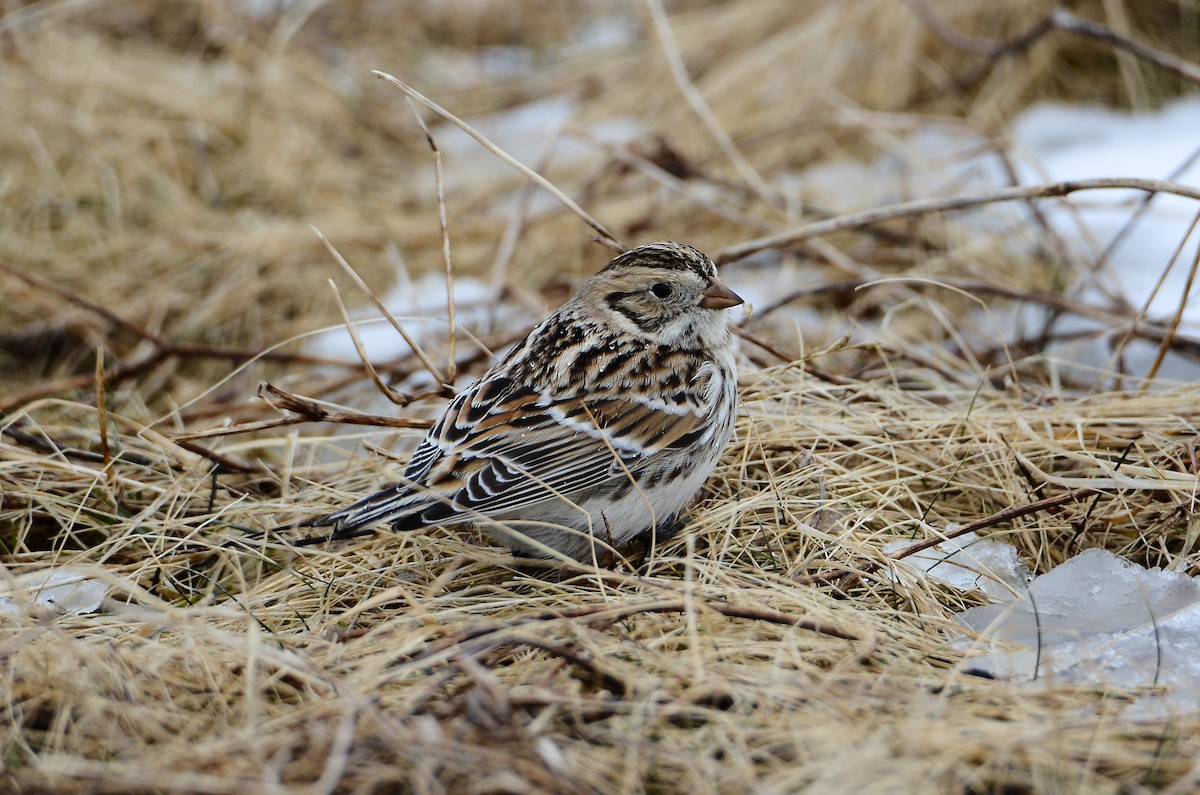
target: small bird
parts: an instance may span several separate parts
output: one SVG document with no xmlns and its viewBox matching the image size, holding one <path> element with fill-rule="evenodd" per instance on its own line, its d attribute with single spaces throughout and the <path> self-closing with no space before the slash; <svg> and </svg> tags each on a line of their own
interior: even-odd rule
<svg viewBox="0 0 1200 795">
<path fill-rule="evenodd" d="M 714 262 L 696 248 L 672 241 L 645 244 L 615 258 L 468 389 L 455 397 L 415 452 L 400 482 L 332 513 L 301 523 L 305 526 L 334 528 L 328 536 L 306 541 L 331 540 L 367 534 L 373 525 L 390 524 L 396 532 L 456 523 L 474 523 L 518 555 L 546 559 L 560 554 L 579 560 L 592 560 L 597 539 L 614 549 L 647 532 L 662 540 L 677 530 L 679 514 L 713 470 L 732 433 L 737 394 L 735 359 L 726 310 L 744 302 L 718 279 Z"/>
</svg>

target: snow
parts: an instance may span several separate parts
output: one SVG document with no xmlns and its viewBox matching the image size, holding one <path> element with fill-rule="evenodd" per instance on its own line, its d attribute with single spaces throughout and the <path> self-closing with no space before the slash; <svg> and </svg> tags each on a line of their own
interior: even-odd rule
<svg viewBox="0 0 1200 795">
<path fill-rule="evenodd" d="M 952 641 L 965 655 L 964 670 L 1019 682 L 1072 683 L 1128 689 L 1135 695 L 1124 715 L 1132 719 L 1200 711 L 1200 580 L 1182 573 L 1142 567 L 1102 549 L 1088 549 L 1032 580 L 1013 546 L 967 534 L 893 563 L 892 578 L 900 582 L 924 578 L 965 591 L 979 591 L 993 600 L 988 604 L 970 608 L 954 616 L 965 632 Z M 908 546 L 910 542 L 891 542 L 884 549 L 892 555 Z"/>
<path fill-rule="evenodd" d="M 13 577 L 9 583 L 0 585 L 0 615 L 57 615 L 90 613 L 98 610 L 109 590 L 108 586 L 92 578 L 87 574 L 63 568 L 35 571 Z"/>
<path fill-rule="evenodd" d="M 1107 684 L 1125 688 L 1159 688 L 1139 694 L 1127 715 L 1133 717 L 1200 710 L 1200 582 L 1184 574 L 1139 566 L 1103 550 L 1090 548 L 1032 581 L 1028 592 L 1015 599 L 969 609 L 957 617 L 964 627 L 984 638 L 970 645 L 986 653 L 968 660 L 968 667 L 997 676 L 1025 679 L 1044 678 L 1065 682 Z"/>
<path fill-rule="evenodd" d="M 444 272 L 429 272 L 412 281 L 401 266 L 398 270 L 398 283 L 380 298 L 383 303 L 412 339 L 437 361 L 442 361 L 448 337 L 448 315 Z M 508 330 L 532 326 L 539 318 L 517 302 L 495 302 L 493 287 L 480 279 L 459 277 L 454 280 L 457 336 L 457 350 L 463 354 L 477 350 L 475 340 L 492 329 Z M 373 306 L 352 314 L 354 329 L 370 361 L 379 364 L 410 354 L 411 350 L 401 336 Z M 308 341 L 307 348 L 310 353 L 322 357 L 357 360 L 358 355 L 349 331 L 343 326 L 323 332 Z M 419 368 L 409 379 L 395 386 L 402 391 L 418 391 L 433 388 L 432 377 Z M 386 405 L 380 402 L 380 410 L 386 410 Z M 492 351 L 499 356 L 504 351 Z"/>
<path fill-rule="evenodd" d="M 1193 232 L 1152 301 L 1155 287 L 1200 209 L 1200 202 L 1160 193 L 1143 208 L 1146 193 L 1130 190 L 1094 190 L 1039 202 L 1039 210 L 1065 246 L 1076 275 L 1071 297 L 1085 304 L 1108 309 L 1124 304 L 1136 311 L 1149 301 L 1149 319 L 1167 321 L 1184 299 L 1187 273 L 1200 245 L 1200 232 Z M 1035 185 L 1054 181 L 1106 177 L 1158 179 L 1200 185 L 1200 95 L 1179 99 L 1158 110 L 1133 113 L 1088 106 L 1041 104 L 1028 109 L 1013 122 L 1005 150 L 1020 185 Z M 1009 186 L 1009 173 L 994 141 L 963 123 L 934 121 L 922 127 L 886 138 L 888 151 L 870 162 L 839 158 L 777 179 L 777 186 L 798 205 L 800 196 L 834 213 L 847 213 L 911 199 L 969 194 Z M 1000 247 L 1013 258 L 1040 256 L 1051 243 L 1022 202 L 1006 202 L 943 215 L 942 222 L 955 241 L 957 256 L 970 258 L 972 246 Z M 1064 334 L 1087 330 L 1097 334 L 1074 343 L 1054 345 L 1047 353 L 1070 369 L 1108 367 L 1112 353 L 1110 343 L 1125 331 L 1066 314 L 1054 328 Z M 1010 340 L 1040 332 L 1046 313 L 1040 311 L 996 312 L 979 323 Z M 885 327 L 852 329 L 835 313 L 827 313 L 821 324 L 804 317 L 793 318 L 817 345 L 856 330 L 856 340 L 888 333 Z M 1125 354 L 1126 369 L 1136 375 L 1147 371 L 1156 351 L 1151 343 L 1134 341 Z M 1200 340 L 1200 303 L 1195 286 L 1184 311 L 1181 334 Z M 1200 365 L 1170 356 L 1160 376 L 1188 381 L 1200 377 Z"/>
<path fill-rule="evenodd" d="M 1195 301 L 1196 287 L 1185 297 L 1188 269 L 1197 254 L 1200 234 L 1187 235 L 1200 206 L 1194 200 L 1167 194 L 1156 195 L 1138 216 L 1147 194 L 1137 191 L 1107 190 L 1076 194 L 1071 203 L 1045 202 L 1042 206 L 1045 217 L 1073 253 L 1087 263 L 1099 263 L 1098 280 L 1085 283 L 1078 296 L 1090 304 L 1105 305 L 1107 294 L 1121 298 L 1136 310 L 1149 304 L 1148 317 L 1165 321 L 1184 302 L 1182 333 L 1200 338 L 1200 302 Z M 1131 114 L 1095 107 L 1041 105 L 1028 110 L 1014 125 L 1017 171 L 1023 184 L 1110 176 L 1162 179 L 1190 185 L 1200 184 L 1200 97 L 1187 97 L 1160 110 Z M 1111 354 L 1104 345 L 1076 345 L 1063 351 L 1080 363 L 1105 367 Z M 1130 350 L 1127 364 L 1133 373 L 1145 372 L 1154 356 L 1155 346 L 1140 342 Z M 1199 372 L 1193 362 L 1173 362 L 1163 376 L 1193 380 Z M 1187 241 L 1156 293 L 1156 285 L 1186 236 Z M 1062 330 L 1087 327 L 1077 321 Z"/>
<path fill-rule="evenodd" d="M 911 582 L 924 577 L 966 591 L 978 589 L 987 596 L 1002 599 L 1024 591 L 1031 575 L 1013 545 L 980 538 L 975 533 L 966 533 L 960 537 L 949 539 L 929 549 L 918 552 L 895 562 L 892 573 L 893 580 Z M 894 541 L 885 545 L 884 552 L 892 556 L 910 546 L 910 542 Z"/>
</svg>

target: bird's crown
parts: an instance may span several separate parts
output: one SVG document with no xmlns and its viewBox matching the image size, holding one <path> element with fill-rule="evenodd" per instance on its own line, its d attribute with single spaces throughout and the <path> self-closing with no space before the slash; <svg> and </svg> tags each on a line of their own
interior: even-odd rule
<svg viewBox="0 0 1200 795">
<path fill-rule="evenodd" d="M 612 272 L 634 267 L 647 267 L 694 272 L 706 279 L 716 278 L 716 268 L 711 259 L 701 251 L 687 244 L 669 241 L 663 241 L 642 245 L 614 258 L 601 272 Z"/>
</svg>

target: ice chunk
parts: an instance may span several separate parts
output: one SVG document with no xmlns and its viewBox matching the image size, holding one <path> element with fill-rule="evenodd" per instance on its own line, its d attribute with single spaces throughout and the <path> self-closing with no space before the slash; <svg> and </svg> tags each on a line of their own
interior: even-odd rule
<svg viewBox="0 0 1200 795">
<path fill-rule="evenodd" d="M 1029 578 L 1029 571 L 1012 545 L 988 539 L 981 539 L 974 533 L 968 533 L 894 562 L 893 578 L 926 576 L 934 580 L 962 590 L 979 590 L 992 598 L 1011 598 L 1013 594 L 1024 591 Z M 910 546 L 910 542 L 897 541 L 886 544 L 883 551 L 892 555 Z"/>
<path fill-rule="evenodd" d="M 9 583 L 0 585 L 0 614 L 13 615 L 23 615 L 33 613 L 48 613 L 52 615 L 77 614 L 96 612 L 110 588 L 85 573 L 62 568 L 30 572 L 16 577 Z"/>
<path fill-rule="evenodd" d="M 1135 714 L 1200 709 L 1200 583 L 1193 577 L 1156 568 L 1146 569 L 1098 548 L 1083 552 L 1035 579 L 1026 592 L 1004 602 L 968 609 L 957 617 L 961 624 L 980 638 L 967 645 L 985 650 L 985 655 L 968 659 L 967 666 L 992 675 L 1028 679 L 1052 677 L 1054 681 L 1107 684 L 1130 688 L 1163 687 L 1165 694 L 1139 697 Z"/>
</svg>

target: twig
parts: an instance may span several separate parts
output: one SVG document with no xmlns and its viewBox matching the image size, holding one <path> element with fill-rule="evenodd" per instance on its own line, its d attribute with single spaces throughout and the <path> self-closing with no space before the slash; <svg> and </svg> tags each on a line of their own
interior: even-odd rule
<svg viewBox="0 0 1200 795">
<path fill-rule="evenodd" d="M 217 465 L 217 471 L 229 471 L 245 473 L 260 472 L 265 469 L 243 459 L 223 454 L 197 444 L 193 441 L 186 439 L 171 439 L 171 441 L 183 449 L 205 458 Z"/>
<path fill-rule="evenodd" d="M 644 0 L 677 87 L 727 158 L 732 162 L 742 177 L 769 206 L 778 207 L 782 205 L 781 197 L 765 181 L 738 149 L 690 78 L 671 30 L 669 22 L 660 0 Z"/>
<path fill-rule="evenodd" d="M 83 388 L 94 384 L 97 375 L 93 372 L 42 384 L 0 399 L 0 417 L 26 404 L 50 396 Z M 105 378 L 109 385 L 114 384 L 153 368 L 166 359 L 170 353 L 169 349 L 157 349 L 141 359 L 131 362 L 118 363 L 106 373 Z"/>
<path fill-rule="evenodd" d="M 377 70 L 372 70 L 373 74 L 398 88 L 411 98 L 422 104 L 443 118 L 457 126 L 502 160 L 544 188 L 600 235 L 599 242 L 619 252 L 624 252 L 625 248 L 610 232 L 564 193 L 544 177 L 515 159 L 465 122 L 391 75 Z"/>
<path fill-rule="evenodd" d="M 266 392 L 277 401 L 276 407 L 295 412 L 309 421 L 326 421 L 340 423 L 387 427 L 429 429 L 433 424 L 432 420 L 416 418 L 399 418 L 330 409 L 318 401 L 291 393 L 265 382 L 259 385 L 258 394 L 262 398 Z M 414 400 L 433 396 L 439 393 L 431 392 L 414 396 Z"/>
<path fill-rule="evenodd" d="M 329 282 L 346 329 L 351 337 L 352 343 L 368 375 L 379 391 L 393 403 L 402 406 L 407 405 L 411 400 L 408 395 L 399 392 L 391 387 L 382 380 L 369 358 L 363 344 L 351 319 L 335 282 L 331 278 Z"/>
<path fill-rule="evenodd" d="M 759 336 L 737 324 L 731 324 L 730 329 L 735 335 L 740 337 L 771 354 L 783 363 L 788 364 L 798 361 L 799 357 L 779 347 L 773 343 Z"/>
<path fill-rule="evenodd" d="M 151 332 L 139 325 L 84 297 L 32 274 L 25 273 L 0 262 L 0 272 L 14 277 L 39 290 L 46 291 L 103 319 L 111 325 L 120 328 L 149 343 L 154 349 L 137 360 L 117 363 L 103 374 L 107 388 L 155 367 L 169 357 L 222 359 L 249 363 L 258 360 L 264 360 L 348 368 L 359 367 L 357 363 L 344 360 L 273 350 L 260 350 L 209 345 L 207 344 L 174 342 Z M 95 385 L 98 377 L 97 371 L 42 384 L 0 399 L 0 417 L 25 404 L 46 397 Z"/>
<path fill-rule="evenodd" d="M 1200 189 L 1162 180 L 1135 178 L 1094 178 L 1058 182 L 1032 186 L 1020 186 L 1004 188 L 956 197 L 924 199 L 909 201 L 840 216 L 749 241 L 720 250 L 713 259 L 719 264 L 735 261 L 764 250 L 789 246 L 812 237 L 827 235 L 840 230 L 874 224 L 882 221 L 937 212 L 953 211 L 986 204 L 1007 201 L 1062 197 L 1078 191 L 1105 189 L 1128 189 L 1175 194 L 1200 201 Z"/>
<path fill-rule="evenodd" d="M 1011 506 L 993 514 L 964 524 L 935 538 L 914 544 L 890 557 L 894 560 L 900 560 L 937 545 L 941 542 L 981 530 L 1028 515 L 1076 501 L 1088 496 L 1098 494 L 1094 488 L 1079 488 L 1056 496 L 1047 498 L 1023 505 Z"/>
<path fill-rule="evenodd" d="M 279 410 L 291 411 L 297 416 L 243 423 L 230 426 L 169 435 L 171 440 L 181 444 L 185 441 L 199 439 L 216 438 L 311 422 L 324 422 L 381 427 L 427 429 L 433 425 L 433 420 L 414 418 L 399 418 L 330 409 L 318 401 L 287 392 L 264 381 L 259 385 L 257 394 Z M 430 395 L 421 395 L 413 398 L 425 397 Z"/>
<path fill-rule="evenodd" d="M 1024 32 L 1010 39 L 998 41 L 964 34 L 951 27 L 935 14 L 926 0 L 905 0 L 909 6 L 935 34 L 953 47 L 984 56 L 988 61 L 970 78 L 959 82 L 968 86 L 1002 57 L 1024 52 L 1051 31 L 1058 30 L 1101 41 L 1126 50 L 1143 59 L 1192 82 L 1200 83 L 1200 66 L 1152 47 L 1101 24 L 1083 19 L 1060 7 L 1055 9 Z"/>
<path fill-rule="evenodd" d="M 366 295 L 400 335 L 418 358 L 437 384 L 445 386 L 448 382 L 437 367 L 424 352 L 420 345 L 413 339 L 373 291 L 318 229 L 311 227 L 322 243 L 343 269 Z"/>
<path fill-rule="evenodd" d="M 148 353 L 145 358 L 131 362 L 119 363 L 108 370 L 105 376 L 107 383 L 111 386 L 153 368 L 170 357 L 187 358 L 203 358 L 242 361 L 265 360 L 357 369 L 361 367 L 360 363 L 296 353 L 235 348 L 199 344 L 166 342 L 165 346 Z M 27 390 L 0 399 L 0 416 L 24 404 L 46 397 L 88 387 L 94 385 L 96 374 L 92 372 L 40 384 Z"/>
<path fill-rule="evenodd" d="M 158 348 L 170 348 L 170 343 L 161 337 L 124 318 L 112 311 L 60 285 L 55 284 L 38 276 L 20 271 L 10 265 L 0 262 L 0 271 L 14 277 L 39 290 L 53 294 L 66 301 L 101 317 L 113 325 L 117 326 L 138 337 L 151 343 Z"/>
<path fill-rule="evenodd" d="M 844 591 L 857 580 L 880 569 L 884 563 L 903 559 L 948 540 L 1032 514 L 1072 502 L 1097 493 L 1095 489 L 1079 488 L 1062 494 L 1022 505 L 1011 506 L 988 516 L 964 524 L 930 539 L 909 546 L 894 555 L 885 556 L 884 561 L 872 561 L 853 571 L 829 571 L 797 578 L 797 583 L 810 585 L 823 583 L 840 578 L 839 588 Z"/>
<path fill-rule="evenodd" d="M 1198 246 L 1190 268 L 1175 311 L 1157 351 L 1154 361 L 1148 371 L 1144 376 L 1139 391 L 1146 391 L 1156 376 L 1177 333 L 1188 304 L 1200 265 L 1200 246 Z M 1164 273 L 1173 265 L 1200 222 L 1200 212 L 1193 219 Z"/>
<path fill-rule="evenodd" d="M 1049 15 L 1050 23 L 1054 28 L 1101 41 L 1128 50 L 1139 57 L 1192 82 L 1200 84 L 1200 66 L 1149 46 L 1133 38 L 1120 34 L 1101 24 L 1083 19 L 1062 8 L 1057 8 Z"/>
<path fill-rule="evenodd" d="M 446 279 L 448 324 L 447 359 L 446 375 L 447 383 L 453 383 L 457 376 L 455 359 L 456 325 L 453 272 L 446 205 L 443 166 L 441 152 L 432 133 L 426 124 L 415 104 L 409 99 L 409 104 L 418 123 L 434 156 L 435 177 L 439 222 L 442 239 L 442 250 Z"/>
</svg>

